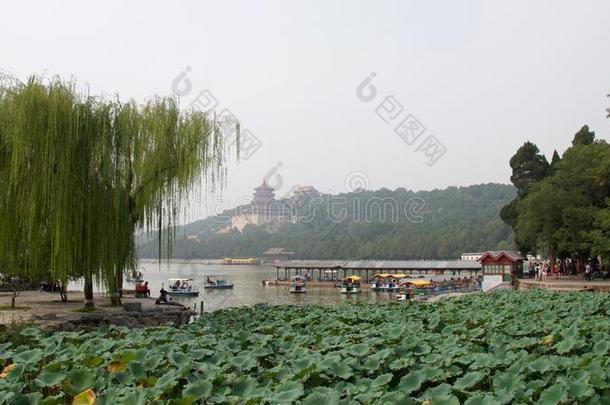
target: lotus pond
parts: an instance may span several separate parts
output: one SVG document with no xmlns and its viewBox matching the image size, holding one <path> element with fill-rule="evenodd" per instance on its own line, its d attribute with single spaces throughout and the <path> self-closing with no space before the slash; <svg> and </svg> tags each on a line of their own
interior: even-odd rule
<svg viewBox="0 0 610 405">
<path fill-rule="evenodd" d="M 414 403 L 438 404 L 561 403 L 610 403 L 610 295 L 579 292 L 563 293 L 530 290 L 521 292 L 478 293 L 433 303 L 364 303 L 329 306 L 258 306 L 212 312 L 193 324 L 178 328 L 167 326 L 138 330 L 115 327 L 91 333 L 44 333 L 33 327 L 23 329 L 17 338 L 0 345 L 0 403 L 86 403 L 90 404 L 199 403 L 405 404 Z"/>
</svg>

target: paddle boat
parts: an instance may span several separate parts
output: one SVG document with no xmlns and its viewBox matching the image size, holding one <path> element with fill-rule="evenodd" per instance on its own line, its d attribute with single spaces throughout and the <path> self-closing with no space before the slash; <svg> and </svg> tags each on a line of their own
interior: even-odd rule
<svg viewBox="0 0 610 405">
<path fill-rule="evenodd" d="M 233 289 L 234 285 L 228 282 L 228 275 L 207 275 L 204 286 L 205 289 Z"/>
<path fill-rule="evenodd" d="M 306 293 L 306 278 L 300 275 L 296 275 L 296 276 L 291 277 L 290 282 L 291 280 L 290 287 L 290 293 Z"/>
<path fill-rule="evenodd" d="M 353 275 L 345 278 L 341 284 L 340 293 L 345 294 L 356 294 L 361 292 L 361 277 Z"/>
<path fill-rule="evenodd" d="M 169 289 L 168 294 L 174 296 L 198 296 L 199 292 L 197 288 L 194 284 L 194 279 L 176 278 L 168 279 L 169 283 Z"/>
<path fill-rule="evenodd" d="M 371 290 L 376 291 L 382 291 L 382 289 L 384 285 L 384 280 L 390 275 L 387 273 L 381 273 L 372 276 L 371 286 Z"/>
<path fill-rule="evenodd" d="M 382 287 L 381 286 L 381 291 L 393 292 L 397 292 L 400 289 L 399 284 L 399 280 L 400 280 L 406 277 L 406 275 L 404 274 L 388 274 L 386 278 L 384 279 L 384 283 Z"/>
<path fill-rule="evenodd" d="M 396 296 L 397 301 L 403 301 L 414 298 L 417 288 L 422 288 L 430 286 L 431 284 L 430 280 L 420 279 L 403 279 L 399 281 L 400 288 L 400 292 Z"/>
</svg>

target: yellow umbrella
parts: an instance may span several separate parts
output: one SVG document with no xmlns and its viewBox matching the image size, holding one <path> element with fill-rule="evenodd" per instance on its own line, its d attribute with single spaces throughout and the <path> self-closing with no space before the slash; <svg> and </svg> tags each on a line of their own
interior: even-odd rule
<svg viewBox="0 0 610 405">
<path fill-rule="evenodd" d="M 408 280 L 403 283 L 408 284 L 410 284 L 416 286 L 427 286 L 431 284 L 432 283 L 428 280 L 420 279 L 414 279 L 412 280 Z"/>
</svg>

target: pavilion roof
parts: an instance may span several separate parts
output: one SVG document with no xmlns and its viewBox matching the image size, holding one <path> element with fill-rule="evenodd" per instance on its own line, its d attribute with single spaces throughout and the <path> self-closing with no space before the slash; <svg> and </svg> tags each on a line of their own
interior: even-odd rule
<svg viewBox="0 0 610 405">
<path fill-rule="evenodd" d="M 287 249 L 281 248 L 271 248 L 262 253 L 264 255 L 292 255 L 295 253 L 293 252 L 285 250 Z"/>
<path fill-rule="evenodd" d="M 493 259 L 494 261 L 500 259 L 502 255 L 507 258 L 512 262 L 522 261 L 524 258 L 519 251 L 486 251 L 482 256 L 482 257 L 478 259 L 478 262 L 481 262 L 489 258 Z"/>
<path fill-rule="evenodd" d="M 274 189 L 270 186 L 267 184 L 266 180 L 263 180 L 263 183 L 259 186 L 254 189 L 257 190 L 267 190 L 274 191 Z"/>
<path fill-rule="evenodd" d="M 481 263 L 477 261 L 465 260 L 408 260 L 404 261 L 400 260 L 374 260 L 352 261 L 318 261 L 297 260 L 293 261 L 288 261 L 275 264 L 276 267 L 323 269 L 337 268 L 350 270 L 351 269 L 390 270 L 425 270 L 448 269 L 477 270 L 481 269 Z"/>
<path fill-rule="evenodd" d="M 290 261 L 287 261 L 274 264 L 275 267 L 301 268 L 320 269 L 329 269 L 340 268 L 346 261 L 322 260 L 294 260 Z"/>
<path fill-rule="evenodd" d="M 480 269 L 481 265 L 477 261 L 461 260 L 449 260 L 445 261 L 441 260 L 392 260 L 390 261 L 350 261 L 341 267 L 348 269 L 376 269 L 399 270 L 423 270 L 446 269 Z"/>
</svg>

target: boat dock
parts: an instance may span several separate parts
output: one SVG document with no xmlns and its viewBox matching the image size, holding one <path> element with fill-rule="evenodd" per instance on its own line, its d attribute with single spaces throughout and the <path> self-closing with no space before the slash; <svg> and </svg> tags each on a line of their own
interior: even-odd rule
<svg viewBox="0 0 610 405">
<path fill-rule="evenodd" d="M 315 280 L 311 280 L 307 282 L 307 285 L 311 287 L 332 288 L 339 288 L 342 282 L 338 281 L 333 281 L 323 280 L 319 281 Z M 291 282 L 288 278 L 287 280 L 278 280 L 270 286 L 276 285 L 274 286 L 290 286 Z M 362 289 L 370 289 L 370 284 L 362 283 L 361 285 Z"/>
<path fill-rule="evenodd" d="M 356 275 L 361 277 L 363 281 L 363 286 L 367 284 L 375 274 L 382 273 L 397 274 L 402 273 L 410 275 L 440 275 L 463 276 L 474 276 L 482 274 L 481 264 L 477 261 L 465 260 L 458 260 L 440 261 L 436 260 L 384 261 L 309 261 L 296 260 L 276 263 L 272 265 L 276 268 L 276 278 L 278 282 L 287 281 L 294 275 L 309 275 L 312 281 L 312 286 L 316 283 L 333 282 L 351 275 Z"/>
</svg>

